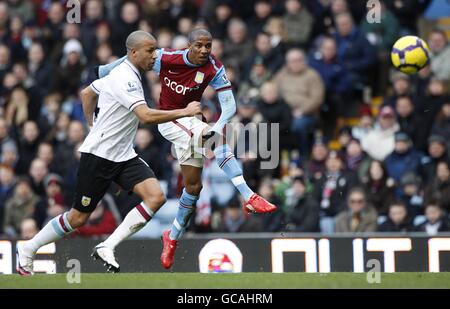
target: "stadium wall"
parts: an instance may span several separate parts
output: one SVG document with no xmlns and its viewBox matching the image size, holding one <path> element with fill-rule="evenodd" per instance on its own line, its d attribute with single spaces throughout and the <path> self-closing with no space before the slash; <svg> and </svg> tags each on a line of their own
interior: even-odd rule
<svg viewBox="0 0 450 309">
<path fill-rule="evenodd" d="M 372 235 L 328 237 L 317 235 L 290 235 L 268 234 L 258 235 L 252 234 L 224 235 L 211 234 L 183 239 L 178 246 L 175 264 L 172 271 L 177 272 L 336 272 L 364 272 L 378 269 L 385 272 L 435 272 L 450 271 L 450 234 L 433 237 L 413 234 Z M 99 261 L 93 261 L 90 256 L 92 248 L 100 241 L 89 239 L 72 238 L 42 247 L 35 262 L 35 270 L 50 273 L 63 273 L 80 266 L 81 272 L 105 272 Z M 159 259 L 161 244 L 160 240 L 151 239 L 147 240 L 127 240 L 116 249 L 116 255 L 121 267 L 121 272 L 163 272 Z M 0 273 L 9 274 L 14 272 L 16 241 L 0 240 Z"/>
</svg>

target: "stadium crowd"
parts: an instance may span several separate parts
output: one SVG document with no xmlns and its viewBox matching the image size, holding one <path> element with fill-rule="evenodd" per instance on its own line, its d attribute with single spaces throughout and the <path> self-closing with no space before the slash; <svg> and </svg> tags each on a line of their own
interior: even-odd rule
<svg viewBox="0 0 450 309">
<path fill-rule="evenodd" d="M 190 230 L 194 232 L 271 232 L 284 231 L 336 233 L 343 232 L 398 232 L 421 231 L 433 234 L 450 230 L 449 218 L 450 206 L 450 101 L 448 88 L 450 77 L 450 46 L 446 32 L 434 26 L 424 33 L 418 23 L 434 0 L 381 0 L 381 23 L 370 23 L 366 18 L 368 1 L 324 0 L 143 0 L 139 1 L 99 0 L 81 1 L 81 23 L 67 23 L 66 18 L 67 9 L 65 1 L 35 0 L 7 0 L 0 3 L 0 236 L 30 238 L 50 219 L 70 208 L 79 157 L 78 149 L 88 132 L 78 92 L 95 79 L 93 67 L 110 62 L 126 54 L 124 40 L 131 31 L 141 29 L 155 34 L 160 48 L 186 48 L 187 34 L 196 27 L 209 28 L 213 35 L 213 54 L 224 63 L 238 103 L 237 113 L 231 123 L 279 123 L 280 164 L 275 169 L 260 169 L 261 159 L 249 149 L 239 156 L 247 181 L 261 196 L 280 206 L 278 212 L 262 216 L 245 214 L 235 189 L 215 163 L 206 159 L 203 175 L 204 186 Z M 171 154 L 170 144 L 161 137 L 155 126 L 141 126 L 138 131 L 135 142 L 136 151 L 152 168 L 165 189 L 170 202 L 178 198 L 183 187 L 178 164 Z M 88 225 L 78 230 L 76 235 L 86 236 L 110 234 L 129 210 L 137 204 L 138 198 L 113 186 L 92 215 Z M 392 71 L 389 58 L 391 46 L 403 34 L 423 34 L 431 49 L 431 64 L 414 77 Z M 155 72 L 148 72 L 145 77 L 144 89 L 148 103 L 157 108 L 160 85 Z M 210 123 L 218 119 L 220 109 L 213 90 L 208 88 L 202 100 L 204 115 Z M 238 138 L 246 138 L 245 132 L 238 132 Z"/>
</svg>

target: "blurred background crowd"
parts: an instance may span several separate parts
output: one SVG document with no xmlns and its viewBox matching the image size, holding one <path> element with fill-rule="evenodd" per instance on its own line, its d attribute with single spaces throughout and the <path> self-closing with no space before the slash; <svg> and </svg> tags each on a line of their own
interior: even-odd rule
<svg viewBox="0 0 450 309">
<path fill-rule="evenodd" d="M 279 123 L 280 164 L 275 169 L 260 169 L 261 159 L 249 149 L 239 156 L 247 181 L 256 192 L 280 207 L 277 212 L 267 216 L 247 215 L 242 211 L 242 203 L 233 186 L 214 162 L 206 158 L 203 176 L 203 188 L 190 232 L 272 232 L 287 231 L 337 233 L 344 232 L 402 232 L 421 231 L 430 234 L 449 231 L 450 191 L 450 102 L 449 93 L 450 67 L 450 5 L 448 1 L 416 0 L 381 0 L 380 23 L 371 23 L 367 18 L 367 1 L 353 0 L 142 0 L 138 1 L 100 0 L 81 1 L 81 23 L 68 23 L 66 1 L 34 0 L 8 0 L 0 2 L 0 234 L 7 238 L 30 238 L 51 218 L 70 208 L 79 157 L 77 150 L 88 132 L 78 92 L 94 80 L 93 67 L 110 62 L 125 54 L 125 39 L 130 32 L 140 29 L 153 33 L 161 48 L 187 48 L 187 33 L 197 27 L 209 28 L 213 35 L 213 53 L 226 67 L 228 78 L 232 81 L 237 104 L 237 113 L 231 123 Z M 155 126 L 142 126 L 138 131 L 135 142 L 136 151 L 153 169 L 170 199 L 139 237 L 157 237 L 173 220 L 182 186 L 178 163 L 172 156 L 169 143 L 160 136 Z M 87 225 L 75 233 L 82 236 L 110 234 L 127 212 L 139 202 L 136 196 L 112 187 L 96 209 Z M 420 35 L 430 44 L 430 65 L 413 77 L 392 71 L 389 58 L 391 46 L 401 35 Z M 144 79 L 144 90 L 149 106 L 157 107 L 160 85 L 156 73 L 148 72 Z M 204 116 L 213 123 L 220 116 L 220 108 L 213 90 L 207 89 L 202 100 Z M 246 139 L 246 132 L 237 132 L 239 137 Z"/>
</svg>

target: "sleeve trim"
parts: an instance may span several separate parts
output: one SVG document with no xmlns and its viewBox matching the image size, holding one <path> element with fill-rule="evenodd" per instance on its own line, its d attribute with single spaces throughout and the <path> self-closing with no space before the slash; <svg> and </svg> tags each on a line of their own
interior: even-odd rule
<svg viewBox="0 0 450 309">
<path fill-rule="evenodd" d="M 95 87 L 93 83 L 91 83 L 91 85 L 90 85 L 92 90 L 98 95 L 99 93 L 100 95 L 100 91 Z"/>
<path fill-rule="evenodd" d="M 131 104 L 129 108 L 131 111 L 138 106 L 146 103 L 145 100 L 139 100 Z"/>
</svg>

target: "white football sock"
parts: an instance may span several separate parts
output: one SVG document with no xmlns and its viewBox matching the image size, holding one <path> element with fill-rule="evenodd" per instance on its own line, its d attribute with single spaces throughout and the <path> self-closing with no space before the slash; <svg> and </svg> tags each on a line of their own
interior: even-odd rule
<svg viewBox="0 0 450 309">
<path fill-rule="evenodd" d="M 154 215 L 152 210 L 151 210 L 142 202 L 131 210 L 126 216 L 120 225 L 116 229 L 102 244 L 112 249 L 113 249 L 122 241 L 143 228 L 151 219 Z"/>
<path fill-rule="evenodd" d="M 56 217 L 51 220 L 31 239 L 25 242 L 23 248 L 27 253 L 31 254 L 35 254 L 38 249 L 43 246 L 58 240 L 71 233 L 73 229 L 70 225 L 67 218 L 68 212 L 63 214 Z"/>
</svg>

